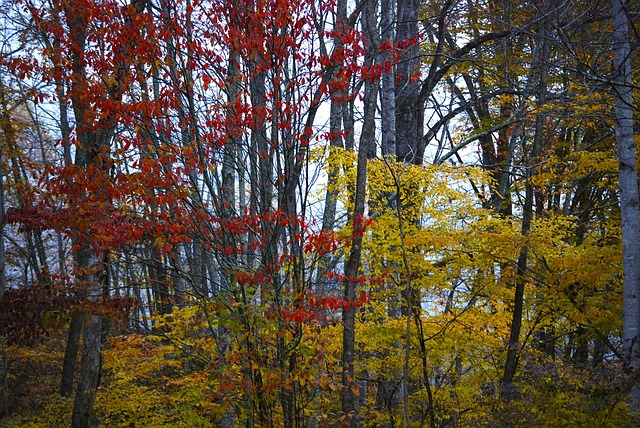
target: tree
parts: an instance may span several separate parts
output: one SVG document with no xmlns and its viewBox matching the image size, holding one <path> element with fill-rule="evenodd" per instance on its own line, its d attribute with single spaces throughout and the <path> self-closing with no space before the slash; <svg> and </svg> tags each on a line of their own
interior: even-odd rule
<svg viewBox="0 0 640 428">
<path fill-rule="evenodd" d="M 107 99 L 87 99 L 87 95 L 97 89 L 91 87 L 87 73 L 89 32 L 92 21 L 90 13 L 93 5 L 87 9 L 71 2 L 64 7 L 65 20 L 69 30 L 71 82 L 69 97 L 74 114 L 77 143 L 74 165 L 91 181 L 103 179 L 109 168 L 108 158 L 115 129 L 118 122 L 118 108 L 126 88 L 131 58 L 129 49 L 133 49 L 136 39 L 130 40 L 129 45 L 122 43 L 113 54 L 115 63 L 102 65 L 106 85 L 102 89 Z M 74 427 L 97 427 L 99 423 L 93 407 L 100 376 L 102 317 L 99 313 L 90 312 L 86 315 L 83 333 L 82 360 L 80 375 L 76 392 L 72 421 Z M 108 285 L 107 260 L 108 254 L 91 243 L 91 230 L 79 230 L 88 235 L 89 242 L 77 242 L 74 255 L 80 280 L 86 284 L 86 296 L 89 302 L 98 303 Z M 121 13 L 123 20 L 120 37 L 136 35 L 137 30 L 133 25 L 136 16 L 144 11 L 145 3 L 136 1 L 129 5 L 115 8 L 111 11 Z M 82 196 L 90 199 L 96 196 L 88 189 Z M 104 113 L 97 120 L 93 118 L 100 114 L 97 109 L 104 109 Z"/>
<path fill-rule="evenodd" d="M 9 406 L 15 410 L 7 425 L 67 425 L 86 426 L 173 425 L 177 419 L 196 426 L 296 427 L 317 425 L 452 426 L 576 424 L 617 424 L 626 417 L 623 397 L 635 378 L 621 369 L 621 274 L 616 156 L 610 107 L 615 96 L 605 74 L 613 55 L 597 45 L 610 36 L 610 17 L 602 2 L 549 1 L 345 2 L 260 0 L 256 2 L 209 0 L 82 2 L 37 3 L 21 1 L 14 10 L 18 37 L 6 36 L 32 55 L 10 52 L 1 59 L 10 86 L 3 106 L 19 105 L 14 87 L 34 85 L 24 113 L 51 121 L 3 131 L 19 150 L 4 152 L 7 258 L 8 280 L 0 308 L 0 335 L 8 344 Z M 22 367 L 58 366 L 63 347 L 55 328 L 68 327 L 63 393 L 69 394 L 80 331 L 86 343 L 76 406 L 51 391 L 49 376 L 38 385 Z M 45 165 L 28 143 L 47 131 L 59 141 Z M 27 344 L 14 342 L 14 332 L 27 332 L 35 340 Z"/>
<path fill-rule="evenodd" d="M 633 90 L 631 77 L 632 61 L 629 29 L 630 19 L 628 6 L 630 2 L 621 0 L 612 0 L 613 31 L 612 40 L 614 51 L 613 85 L 615 93 L 615 129 L 618 153 L 620 200 L 624 273 L 624 299 L 623 320 L 624 346 L 628 366 L 634 370 L 639 369 L 640 359 L 640 344 L 637 337 L 640 332 L 640 203 L 638 195 L 638 181 L 633 118 Z M 640 400 L 640 387 L 634 386 L 630 398 L 630 409 L 633 414 L 638 413 Z"/>
</svg>

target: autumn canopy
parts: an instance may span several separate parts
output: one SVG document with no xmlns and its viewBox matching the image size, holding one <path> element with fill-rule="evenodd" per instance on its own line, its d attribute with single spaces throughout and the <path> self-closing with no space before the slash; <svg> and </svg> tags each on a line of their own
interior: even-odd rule
<svg viewBox="0 0 640 428">
<path fill-rule="evenodd" d="M 399 427 L 636 426 L 640 421 L 640 220 L 635 144 L 638 116 L 640 2 L 633 0 L 556 1 L 408 0 L 1 0 L 0 90 L 0 425 L 11 427 Z"/>
</svg>

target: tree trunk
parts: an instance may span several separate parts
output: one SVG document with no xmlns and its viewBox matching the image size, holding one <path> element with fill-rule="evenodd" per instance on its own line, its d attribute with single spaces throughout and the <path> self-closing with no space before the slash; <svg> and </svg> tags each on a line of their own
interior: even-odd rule
<svg viewBox="0 0 640 428">
<path fill-rule="evenodd" d="M 637 170 L 633 123 L 633 108 L 631 70 L 631 51 L 629 29 L 630 24 L 627 8 L 628 0 L 612 0 L 614 64 L 615 114 L 615 131 L 618 150 L 619 179 L 624 276 L 623 291 L 623 340 L 628 365 L 634 372 L 640 369 L 640 344 L 639 340 L 640 326 L 640 219 Z M 640 410 L 640 389 L 637 385 L 632 388 L 629 401 L 630 413 L 637 414 Z"/>
<path fill-rule="evenodd" d="M 356 182 L 354 209 L 352 216 L 353 225 L 351 249 L 345 267 L 345 276 L 343 297 L 348 305 L 343 311 L 343 322 L 342 387 L 342 409 L 351 427 L 360 426 L 354 391 L 356 387 L 354 375 L 355 339 L 355 318 L 356 308 L 352 305 L 356 298 L 357 278 L 359 271 L 361 259 L 364 228 L 363 219 L 364 221 L 367 178 L 367 161 L 375 135 L 375 115 L 377 96 L 378 82 L 366 81 L 365 85 L 364 102 L 364 119 L 360 141 L 357 163 Z M 365 59 L 365 66 L 373 66 L 373 53 L 377 47 L 369 45 Z M 371 19 L 372 14 L 366 14 Z"/>
<path fill-rule="evenodd" d="M 92 17 L 92 8 L 100 5 L 82 2 L 77 3 L 71 2 L 64 7 L 65 20 L 69 30 L 71 77 L 71 87 L 69 93 L 75 120 L 77 141 L 74 164 L 80 169 L 95 168 L 99 177 L 108 172 L 108 166 L 104 159 L 109 155 L 111 141 L 114 136 L 117 123 L 117 115 L 112 112 L 102 117 L 96 122 L 90 119 L 94 115 L 96 106 L 85 97 L 90 89 L 90 81 L 86 67 L 86 52 L 88 32 Z M 94 310 L 88 310 L 85 315 L 83 337 L 81 370 L 72 413 L 72 427 L 77 428 L 96 427 L 100 424 L 93 407 L 100 374 L 102 326 L 102 316 Z M 89 238 L 78 245 L 74 255 L 76 263 L 76 274 L 79 282 L 84 288 L 84 295 L 90 304 L 98 305 L 109 282 L 106 253 L 91 244 L 92 230 L 79 230 L 78 233 L 85 233 Z M 110 76 L 112 81 L 107 88 L 105 100 L 116 104 L 121 102 L 125 87 L 125 82 L 130 66 L 126 51 L 123 51 L 124 61 L 114 64 Z M 132 13 L 141 13 L 146 6 L 146 1 L 134 1 L 132 3 Z M 125 18 L 125 22 L 132 26 L 134 21 Z M 126 49 L 121 46 L 116 49 Z"/>
<path fill-rule="evenodd" d="M 60 393 L 63 397 L 67 397 L 71 396 L 73 389 L 73 383 L 77 365 L 77 356 L 84 323 L 84 314 L 76 314 L 71 318 L 68 334 L 63 363 L 62 375 L 61 380 Z"/>
<path fill-rule="evenodd" d="M 5 198 L 4 175 L 4 165 L 2 164 L 3 160 L 4 145 L 0 145 L 0 297 L 1 299 L 6 288 L 5 261 L 4 233 L 5 227 Z M 1 129 L 4 135 L 4 139 L 8 140 L 13 137 L 14 133 L 8 108 L 6 104 L 4 82 L 0 81 L 0 107 L 2 110 L 0 113 Z"/>
<path fill-rule="evenodd" d="M 1 300 L 6 288 L 5 261 L 4 232 L 5 222 L 5 201 L 4 178 L 4 167 L 2 160 L 3 147 L 0 145 L 0 298 Z M 5 339 L 0 337 L 0 419 L 9 415 L 8 380 L 8 359 L 5 351 L 6 347 Z M 2 98 L 2 127 L 6 139 L 7 137 L 4 122 L 9 120 L 4 101 L 4 85 L 0 80 L 0 95 Z"/>
<path fill-rule="evenodd" d="M 382 152 L 383 156 L 396 155 L 396 140 L 395 95 L 394 83 L 395 75 L 390 63 L 389 68 L 383 67 L 384 71 L 381 76 L 380 103 L 381 112 Z M 392 0 L 381 0 L 380 21 L 381 44 L 388 45 L 392 42 L 394 35 L 393 23 L 395 14 L 394 3 Z M 382 61 L 392 61 L 388 52 L 383 54 Z"/>
<path fill-rule="evenodd" d="M 331 92 L 329 122 L 329 133 L 330 155 L 332 151 L 331 148 L 344 148 L 342 134 L 343 105 L 345 104 L 345 90 L 335 90 Z M 325 230 L 332 230 L 335 220 L 336 215 L 338 191 L 335 187 L 339 175 L 338 166 L 330 163 L 328 176 L 322 227 Z M 336 49 L 342 46 L 341 36 L 346 31 L 345 27 L 347 20 L 346 0 L 338 0 L 336 7 L 336 13 L 334 19 L 337 31 L 333 38 L 333 43 Z M 339 71 L 339 65 L 335 65 L 332 75 L 332 80 Z"/>
<path fill-rule="evenodd" d="M 503 397 L 510 398 L 517 366 L 520 349 L 520 336 L 523 318 L 524 296 L 528 259 L 528 247 L 526 242 L 521 249 L 517 261 L 517 277 L 514 292 L 514 299 L 511 326 L 507 349 L 507 354 L 502 382 Z M 527 169 L 525 180 L 525 201 L 522 209 L 523 215 L 521 230 L 522 235 L 526 236 L 530 230 L 534 212 L 534 189 L 531 180 L 536 172 L 536 166 L 544 144 L 544 124 L 545 116 L 543 112 L 539 111 L 535 123 L 533 146 L 525 162 Z M 544 18 L 538 35 L 536 43 L 540 44 L 540 58 L 534 58 L 533 68 L 538 70 L 539 78 L 537 89 L 538 98 L 537 105 L 539 110 L 546 104 L 548 77 L 548 33 L 549 19 L 546 13 L 549 9 L 549 0 L 545 0 L 543 14 Z"/>
<path fill-rule="evenodd" d="M 412 42 L 402 54 L 397 67 L 395 91 L 396 99 L 395 109 L 396 117 L 396 154 L 398 162 L 415 163 L 420 161 L 418 157 L 418 146 L 423 133 L 424 111 L 420 102 L 420 82 L 418 78 L 421 62 L 417 40 L 419 33 L 418 25 L 420 4 L 420 0 L 398 0 L 398 11 L 396 37 L 397 42 L 407 41 Z"/>
<path fill-rule="evenodd" d="M 99 426 L 99 420 L 95 414 L 93 407 L 95 396 L 99 382 L 101 352 L 100 354 L 101 339 L 102 316 L 95 314 L 86 317 L 84 326 L 81 374 L 74 402 L 72 420 L 72 428 L 94 428 Z"/>
</svg>

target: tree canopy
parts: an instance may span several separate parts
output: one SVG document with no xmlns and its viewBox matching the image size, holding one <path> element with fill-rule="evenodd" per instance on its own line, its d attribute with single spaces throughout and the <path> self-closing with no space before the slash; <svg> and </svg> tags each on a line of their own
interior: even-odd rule
<svg viewBox="0 0 640 428">
<path fill-rule="evenodd" d="M 640 422 L 640 302 L 640 219 L 636 157 L 639 73 L 638 1 L 404 0 L 231 0 L 1 0 L 0 75 L 0 418 L 2 426 L 147 427 L 325 427 L 634 426 Z"/>
</svg>

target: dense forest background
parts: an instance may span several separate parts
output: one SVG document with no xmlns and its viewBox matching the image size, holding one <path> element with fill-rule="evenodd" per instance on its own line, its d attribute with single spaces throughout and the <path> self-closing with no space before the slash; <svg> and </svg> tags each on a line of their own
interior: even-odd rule
<svg viewBox="0 0 640 428">
<path fill-rule="evenodd" d="M 321 427 L 638 426 L 640 353 L 640 221 L 633 125 L 638 113 L 640 3 L 634 0 L 300 0 L 1 0 L 0 65 L 0 425 L 10 427 Z"/>
</svg>

